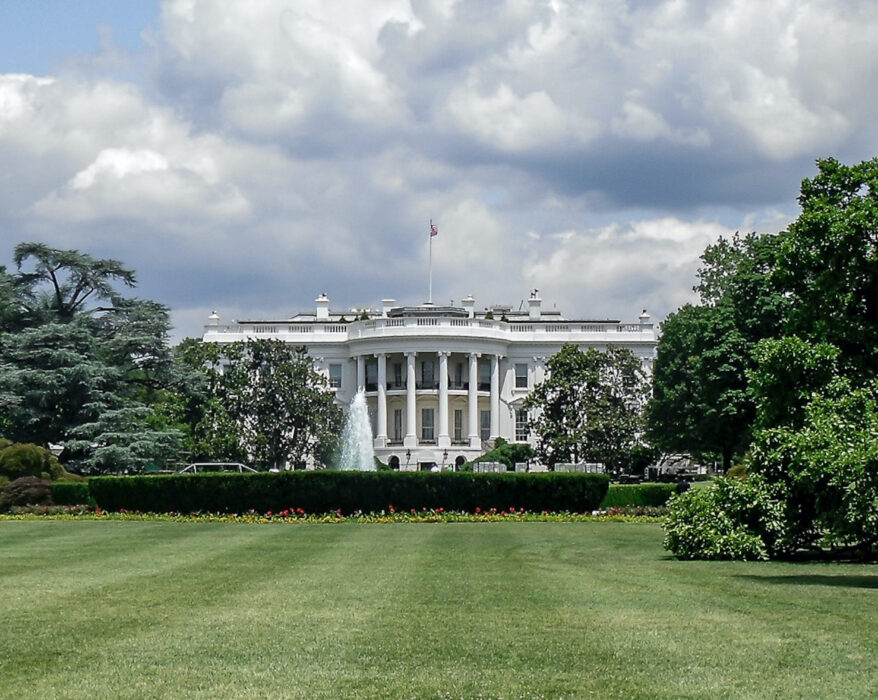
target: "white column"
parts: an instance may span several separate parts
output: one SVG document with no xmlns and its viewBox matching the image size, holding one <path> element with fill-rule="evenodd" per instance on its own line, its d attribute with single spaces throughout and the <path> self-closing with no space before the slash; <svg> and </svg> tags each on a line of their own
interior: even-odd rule
<svg viewBox="0 0 878 700">
<path fill-rule="evenodd" d="M 361 391 L 365 389 L 365 357 L 361 355 L 356 357 L 357 365 L 357 386 L 356 390 L 357 392 Z"/>
<path fill-rule="evenodd" d="M 408 448 L 417 447 L 416 422 L 416 378 L 415 365 L 416 353 L 408 351 L 405 355 L 407 360 L 406 407 L 406 434 L 404 440 L 404 446 Z"/>
<path fill-rule="evenodd" d="M 376 355 L 378 362 L 378 384 L 377 407 L 377 426 L 376 447 L 385 447 L 387 443 L 387 413 L 386 390 L 387 383 L 386 378 L 386 356 L 383 352 Z"/>
<path fill-rule="evenodd" d="M 480 449 L 481 445 L 479 429 L 478 396 L 478 353 L 471 353 L 469 356 L 469 374 L 468 397 L 468 437 L 471 448 Z"/>
<path fill-rule="evenodd" d="M 439 359 L 439 429 L 437 446 L 441 448 L 450 446 L 448 411 L 449 406 L 448 397 L 448 362 L 449 352 L 443 351 L 438 353 Z"/>
<path fill-rule="evenodd" d="M 499 436 L 499 427 L 500 387 L 499 364 L 500 356 L 495 354 L 491 358 L 491 372 L 490 405 L 491 414 L 490 425 L 490 438 L 494 439 Z"/>
</svg>

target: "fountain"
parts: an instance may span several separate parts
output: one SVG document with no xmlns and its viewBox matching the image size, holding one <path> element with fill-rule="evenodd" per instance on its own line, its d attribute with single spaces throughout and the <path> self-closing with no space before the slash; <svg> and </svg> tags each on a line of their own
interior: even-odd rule
<svg viewBox="0 0 878 700">
<path fill-rule="evenodd" d="M 373 440 L 371 425 L 364 391 L 360 390 L 352 400 L 348 412 L 342 437 L 343 442 L 340 466 L 340 470 L 365 471 L 375 471 Z"/>
</svg>

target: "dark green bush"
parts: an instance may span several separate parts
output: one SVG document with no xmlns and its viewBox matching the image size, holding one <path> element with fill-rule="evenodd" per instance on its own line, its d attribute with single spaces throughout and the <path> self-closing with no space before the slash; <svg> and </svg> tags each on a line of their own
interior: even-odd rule
<svg viewBox="0 0 878 700">
<path fill-rule="evenodd" d="M 211 511 L 215 512 L 278 511 L 288 508 L 301 508 L 310 514 L 340 510 L 344 513 L 382 511 L 392 505 L 398 510 L 444 509 L 466 511 L 515 508 L 533 511 L 562 511 L 581 512 L 597 509 L 608 490 L 607 475 L 566 473 L 506 474 L 379 472 L 294 471 L 280 473 L 97 477 L 88 480 L 95 504 L 106 510 L 122 509 L 159 512 Z"/>
<path fill-rule="evenodd" d="M 57 459 L 46 448 L 30 443 L 11 444 L 0 452 L 0 475 L 4 475 L 12 480 L 25 476 L 43 477 L 53 479 L 59 479 L 65 472 Z"/>
<path fill-rule="evenodd" d="M 0 510 L 7 510 L 14 506 L 37 505 L 52 505 L 52 496 L 51 481 L 28 475 L 11 481 L 5 485 L 0 493 Z"/>
<path fill-rule="evenodd" d="M 77 481 L 60 480 L 52 483 L 51 492 L 54 503 L 60 505 L 95 505 L 94 501 L 91 494 L 87 480 Z"/>
<path fill-rule="evenodd" d="M 653 507 L 666 505 L 671 495 L 675 493 L 676 485 L 671 483 L 646 483 L 642 484 L 611 484 L 601 504 L 601 508 L 610 508 L 648 506 Z"/>
</svg>

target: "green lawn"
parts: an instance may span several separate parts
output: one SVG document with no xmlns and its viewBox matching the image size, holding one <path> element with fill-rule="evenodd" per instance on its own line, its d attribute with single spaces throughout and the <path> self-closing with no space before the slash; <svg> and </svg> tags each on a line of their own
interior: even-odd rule
<svg viewBox="0 0 878 700">
<path fill-rule="evenodd" d="M 621 523 L 537 523 L 365 525 L 241 525 L 141 522 L 18 521 L 0 523 L 0 697 L 406 698 L 753 697 L 874 697 L 878 682 L 878 570 L 867 565 L 676 562 L 662 550 L 660 525 Z"/>
</svg>

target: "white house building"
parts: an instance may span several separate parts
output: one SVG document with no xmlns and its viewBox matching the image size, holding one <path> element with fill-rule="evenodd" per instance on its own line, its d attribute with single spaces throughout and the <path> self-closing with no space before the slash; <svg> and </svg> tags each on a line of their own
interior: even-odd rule
<svg viewBox="0 0 878 700">
<path fill-rule="evenodd" d="M 544 309 L 536 289 L 518 310 L 503 305 L 476 311 L 473 297 L 464 298 L 460 306 L 398 306 L 393 298 L 382 300 L 382 309 L 330 310 L 330 300 L 324 293 L 316 299 L 316 310 L 281 320 L 234 321 L 224 325 L 214 311 L 205 327 L 203 341 L 224 343 L 252 339 L 277 339 L 307 348 L 317 370 L 324 373 L 339 405 L 347 406 L 360 388 L 365 391 L 372 419 L 375 453 L 380 460 L 402 470 L 445 468 L 471 460 L 485 452 L 499 436 L 510 442 L 530 442 L 522 402 L 536 385 L 545 378 L 545 362 L 567 342 L 583 348 L 617 346 L 630 349 L 650 372 L 657 340 L 656 330 L 645 310 L 635 323 L 623 323 L 617 320 L 571 320 L 554 310 Z"/>
</svg>

